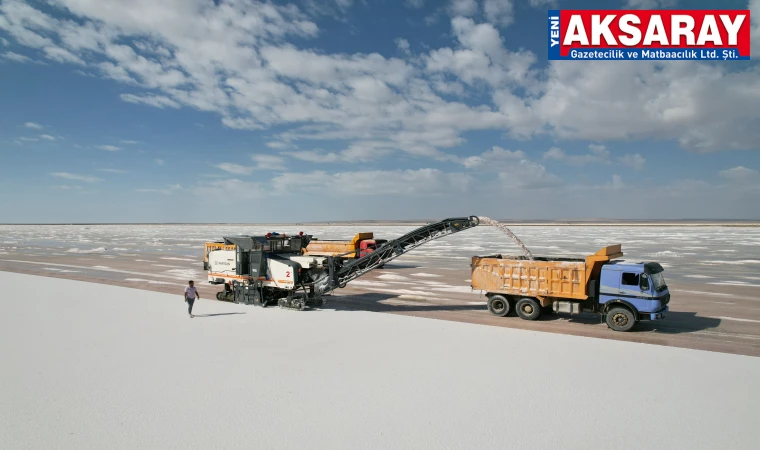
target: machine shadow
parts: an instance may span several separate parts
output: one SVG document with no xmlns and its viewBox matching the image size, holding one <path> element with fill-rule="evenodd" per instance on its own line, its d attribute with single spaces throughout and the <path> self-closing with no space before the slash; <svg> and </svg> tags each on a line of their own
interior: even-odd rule
<svg viewBox="0 0 760 450">
<path fill-rule="evenodd" d="M 423 267 L 419 265 L 406 264 L 402 264 L 388 263 L 382 268 L 378 268 L 378 270 L 405 269 L 419 269 Z"/>
<path fill-rule="evenodd" d="M 655 321 L 642 321 L 637 323 L 630 333 L 645 332 L 664 334 L 678 334 L 702 331 L 717 327 L 721 324 L 721 319 L 697 316 L 697 312 L 691 312 L 669 311 L 664 319 Z M 587 325 L 604 323 L 600 315 L 590 314 L 581 314 L 575 315 L 565 314 L 549 313 L 541 316 L 537 321 L 549 321 L 564 320 L 571 323 L 578 323 Z"/>
<path fill-rule="evenodd" d="M 234 312 L 230 313 L 225 313 L 205 314 L 194 314 L 194 317 L 198 318 L 199 317 L 209 317 L 226 316 L 230 315 L 247 314 L 244 312 Z"/>
<path fill-rule="evenodd" d="M 488 311 L 484 305 L 446 305 L 436 304 L 421 300 L 398 299 L 398 295 L 381 293 L 361 293 L 351 295 L 331 296 L 327 297 L 326 305 L 318 309 L 341 311 L 359 311 L 382 312 L 392 312 L 441 311 Z M 414 305 L 396 305 L 379 303 L 390 299 L 395 299 L 408 302 L 418 302 L 420 306 Z"/>
</svg>

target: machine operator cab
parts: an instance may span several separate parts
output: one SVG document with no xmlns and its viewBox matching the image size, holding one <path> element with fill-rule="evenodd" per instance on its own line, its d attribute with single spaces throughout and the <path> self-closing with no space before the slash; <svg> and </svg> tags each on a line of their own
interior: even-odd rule
<svg viewBox="0 0 760 450">
<path fill-rule="evenodd" d="M 290 255 L 300 255 L 311 239 L 311 235 L 304 235 L 301 231 L 298 235 L 290 236 L 278 233 L 268 233 L 263 236 L 252 236 L 242 235 L 223 238 L 223 244 L 234 249 L 214 250 L 209 253 L 208 274 L 208 281 L 213 284 L 220 284 L 228 282 L 234 279 L 241 280 L 263 278 L 268 279 L 267 258 L 281 259 L 281 256 Z M 283 262 L 287 264 L 292 264 L 288 261 Z"/>
<path fill-rule="evenodd" d="M 629 262 L 622 260 L 608 262 L 602 267 L 600 280 L 599 299 L 600 308 L 605 312 L 615 307 L 624 306 L 631 310 L 636 320 L 654 320 L 663 318 L 669 309 L 670 294 L 664 276 L 664 268 L 656 262 Z"/>
</svg>

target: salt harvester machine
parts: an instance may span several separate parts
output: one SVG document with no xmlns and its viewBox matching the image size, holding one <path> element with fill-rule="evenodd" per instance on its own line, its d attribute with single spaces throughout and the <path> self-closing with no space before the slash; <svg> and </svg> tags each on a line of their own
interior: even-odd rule
<svg viewBox="0 0 760 450">
<path fill-rule="evenodd" d="M 311 255 L 304 251 L 313 237 L 302 233 L 291 236 L 275 233 L 269 233 L 263 236 L 242 236 L 224 237 L 220 246 L 209 250 L 207 268 L 209 284 L 224 284 L 224 291 L 217 293 L 217 299 L 265 307 L 275 304 L 282 308 L 302 310 L 308 307 L 321 307 L 324 303 L 324 295 L 337 288 L 345 287 L 347 283 L 430 241 L 478 226 L 481 220 L 476 216 L 446 219 L 420 227 L 396 239 L 388 241 L 357 258 L 346 258 L 342 255 Z"/>
</svg>

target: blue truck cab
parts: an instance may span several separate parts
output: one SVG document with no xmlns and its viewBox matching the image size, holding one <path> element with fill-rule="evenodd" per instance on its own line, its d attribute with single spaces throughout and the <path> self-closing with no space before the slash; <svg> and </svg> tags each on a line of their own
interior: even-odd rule
<svg viewBox="0 0 760 450">
<path fill-rule="evenodd" d="M 664 278 L 664 271 L 661 265 L 655 262 L 627 262 L 622 260 L 608 261 L 602 266 L 599 282 L 597 299 L 598 311 L 604 314 L 608 326 L 617 331 L 629 331 L 637 321 L 643 321 L 663 319 L 669 310 L 670 293 Z"/>
</svg>

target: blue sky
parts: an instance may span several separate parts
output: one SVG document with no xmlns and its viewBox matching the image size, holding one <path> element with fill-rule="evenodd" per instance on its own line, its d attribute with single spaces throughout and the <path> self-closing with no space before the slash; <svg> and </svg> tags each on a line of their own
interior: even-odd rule
<svg viewBox="0 0 760 450">
<path fill-rule="evenodd" d="M 760 47 L 758 25 L 760 0 L 729 2 L 654 0 L 587 1 L 505 0 L 403 1 L 315 0 L 269 3 L 241 0 L 131 0 L 70 0 L 34 1 L 0 0 L 0 222 L 272 222 L 320 220 L 421 219 L 474 214 L 507 219 L 662 218 L 760 219 L 760 70 L 757 63 L 563 61 L 550 63 L 546 58 L 546 10 L 550 8 L 750 8 L 753 12 L 753 58 Z"/>
</svg>

